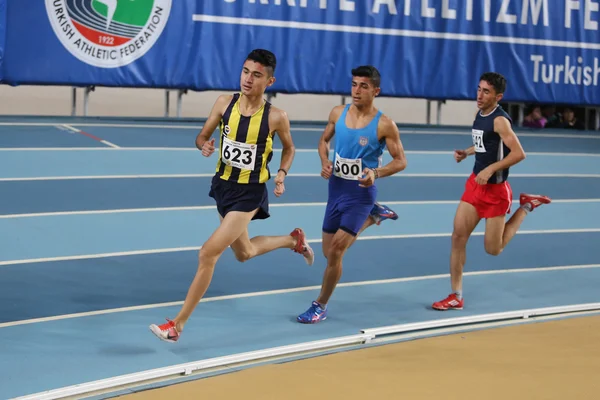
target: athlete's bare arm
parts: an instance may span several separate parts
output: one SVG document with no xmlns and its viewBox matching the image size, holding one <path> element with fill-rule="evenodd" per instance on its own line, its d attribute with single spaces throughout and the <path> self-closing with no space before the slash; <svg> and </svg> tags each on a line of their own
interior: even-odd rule
<svg viewBox="0 0 600 400">
<path fill-rule="evenodd" d="M 319 141 L 318 150 L 319 156 L 321 160 L 322 166 L 321 176 L 326 179 L 330 178 L 332 171 L 332 164 L 329 159 L 330 143 L 335 134 L 335 125 L 341 114 L 345 106 L 341 105 L 333 108 L 330 113 L 327 125 Z"/>
<path fill-rule="evenodd" d="M 273 130 L 278 135 L 283 147 L 280 165 L 280 169 L 284 169 L 287 173 L 291 167 L 295 154 L 295 148 L 291 134 L 290 122 L 286 112 L 271 105 L 269 117 L 269 126 L 272 132 Z"/>
<path fill-rule="evenodd" d="M 359 186 L 366 187 L 373 185 L 376 179 L 392 175 L 405 169 L 407 165 L 404 149 L 400 140 L 398 128 L 394 121 L 384 115 L 380 119 L 378 126 L 378 136 L 379 140 L 384 139 L 392 160 L 384 166 L 379 168 L 373 169 L 365 168 L 363 172 L 365 178 L 358 178 Z"/>
<path fill-rule="evenodd" d="M 270 130 L 276 132 L 282 144 L 282 152 L 279 170 L 274 180 L 276 184 L 276 187 L 274 193 L 278 196 L 282 195 L 285 190 L 283 183 L 287 174 L 291 167 L 295 154 L 295 148 L 291 134 L 290 122 L 286 112 L 276 107 L 271 106 L 269 116 L 269 124 Z"/>
<path fill-rule="evenodd" d="M 392 159 L 389 163 L 382 167 L 377 169 L 378 177 L 384 177 L 392 175 L 405 169 L 407 165 L 405 154 L 399 135 L 399 130 L 395 122 L 383 114 L 379 122 L 378 131 L 378 136 L 380 139 L 384 138 L 390 155 Z"/>
<path fill-rule="evenodd" d="M 475 154 L 475 146 L 472 146 L 464 150 L 456 150 L 454 151 L 454 155 L 455 161 L 459 163 L 467 157 Z"/>
<path fill-rule="evenodd" d="M 218 126 L 225 111 L 233 96 L 231 95 L 222 95 L 217 98 L 209 115 L 200 133 L 198 134 L 195 142 L 198 149 L 203 151 L 204 156 L 211 155 L 214 150 L 214 140 L 206 146 L 208 147 L 213 147 L 209 154 L 204 154 L 205 151 L 211 149 L 203 148 L 205 144 L 210 138 Z"/>
<path fill-rule="evenodd" d="M 318 149 L 319 154 L 322 164 L 324 164 L 329 160 L 330 140 L 334 137 L 335 133 L 335 125 L 341 114 L 345 106 L 340 105 L 333 108 L 329 115 L 328 122 L 321 137 L 319 142 Z"/>
<path fill-rule="evenodd" d="M 474 145 L 462 150 L 455 150 L 454 153 L 454 157 L 457 163 L 459 163 L 467 157 L 475 154 L 475 147 Z M 480 111 L 478 110 L 475 115 L 475 119 Z"/>
<path fill-rule="evenodd" d="M 494 119 L 494 131 L 499 134 L 503 142 L 510 150 L 510 154 L 503 159 L 490 165 L 479 173 L 475 181 L 480 184 L 485 184 L 493 174 L 500 170 L 503 170 L 512 166 L 527 158 L 518 138 L 512 128 L 507 118 L 499 116 Z"/>
<path fill-rule="evenodd" d="M 454 155 L 455 161 L 459 163 L 467 157 L 475 154 L 475 147 L 474 145 L 462 150 L 456 150 L 454 151 Z M 480 111 L 478 110 L 475 115 L 475 119 Z"/>
</svg>

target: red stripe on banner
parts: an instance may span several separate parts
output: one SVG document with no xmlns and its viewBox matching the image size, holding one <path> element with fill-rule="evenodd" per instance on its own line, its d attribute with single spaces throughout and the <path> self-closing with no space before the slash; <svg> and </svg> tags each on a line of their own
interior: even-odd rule
<svg viewBox="0 0 600 400">
<path fill-rule="evenodd" d="M 75 21 L 72 21 L 77 30 L 86 38 L 92 42 L 98 45 L 107 46 L 119 46 L 126 43 L 132 39 L 94 30 L 96 29 L 89 28 Z"/>
</svg>

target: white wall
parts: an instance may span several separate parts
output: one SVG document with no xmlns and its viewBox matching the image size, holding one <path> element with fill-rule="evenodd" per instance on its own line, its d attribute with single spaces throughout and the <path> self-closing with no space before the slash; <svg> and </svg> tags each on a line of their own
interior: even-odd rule
<svg viewBox="0 0 600 400">
<path fill-rule="evenodd" d="M 157 89 L 131 89 L 98 87 L 90 94 L 88 106 L 88 116 L 153 117 L 164 117 L 165 91 Z M 66 116 L 71 114 L 71 87 L 24 86 L 12 87 L 0 85 L 0 115 L 41 115 Z M 341 96 L 319 95 L 292 95 L 278 94 L 272 100 L 273 104 L 285 110 L 292 120 L 312 120 L 325 121 L 332 107 L 341 103 Z M 417 99 L 404 99 L 378 98 L 375 104 L 398 123 L 426 123 L 427 100 Z M 451 101 L 441 106 L 441 125 L 471 125 L 476 108 L 474 101 Z M 181 117 L 203 118 L 207 116 L 215 99 L 221 92 L 189 92 L 183 96 Z M 177 91 L 172 91 L 170 95 L 170 116 L 176 116 Z M 83 89 L 77 89 L 77 115 L 83 115 Z M 437 123 L 437 101 L 431 103 L 431 123 Z"/>
</svg>

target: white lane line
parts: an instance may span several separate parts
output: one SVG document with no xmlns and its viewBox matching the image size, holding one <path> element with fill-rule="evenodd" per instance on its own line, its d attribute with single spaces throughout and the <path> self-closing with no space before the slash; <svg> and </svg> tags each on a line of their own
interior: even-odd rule
<svg viewBox="0 0 600 400">
<path fill-rule="evenodd" d="M 145 124 L 107 123 L 83 123 L 71 122 L 70 125 L 76 127 L 102 127 L 125 128 L 139 128 L 172 129 L 201 130 L 204 124 L 196 125 L 158 124 Z M 406 127 L 399 125 L 400 135 L 417 135 L 421 134 L 434 135 L 458 135 L 471 136 L 470 127 L 449 129 L 441 128 L 440 130 L 427 128 L 418 128 Z M 600 135 L 592 134 L 565 134 L 557 133 L 525 132 L 517 131 L 518 136 L 535 137 L 589 139 L 600 139 Z M 0 122 L 0 126 L 57 126 L 60 122 Z M 323 132 L 324 127 L 305 127 L 300 124 L 292 123 L 292 132 L 296 131 Z"/>
<path fill-rule="evenodd" d="M 168 212 L 187 211 L 212 210 L 217 208 L 213 205 L 206 205 L 202 206 L 187 206 L 165 207 L 134 208 L 118 209 L 90 210 L 48 212 L 34 213 L 8 214 L 0 215 L 0 219 L 25 218 L 62 216 L 79 215 L 113 214 L 122 213 L 155 212 Z M 422 201 L 416 200 L 414 201 L 380 201 L 380 203 L 390 205 L 439 205 L 458 204 L 459 200 L 426 200 Z M 299 202 L 297 203 L 280 203 L 270 204 L 270 207 L 322 207 L 326 206 L 326 202 Z M 600 202 L 600 198 L 592 198 L 584 199 L 555 199 L 552 203 L 595 203 Z M 519 202 L 519 199 L 512 199 L 515 204 Z"/>
<path fill-rule="evenodd" d="M 108 175 L 90 175 L 27 177 L 6 177 L 0 178 L 0 182 L 25 181 L 45 181 L 68 180 L 114 179 L 141 179 L 186 178 L 208 178 L 214 176 L 214 171 L 210 173 L 182 174 L 130 174 Z M 510 179 L 517 178 L 600 178 L 600 174 L 564 173 L 514 173 L 510 175 Z M 469 177 L 470 173 L 402 173 L 388 177 L 396 179 L 421 177 L 426 178 L 464 178 Z M 287 177 L 320 177 L 319 173 L 290 173 Z"/>
<path fill-rule="evenodd" d="M 119 149 L 120 147 L 108 141 L 102 139 L 96 136 L 81 130 L 70 125 L 64 124 L 60 125 L 67 129 L 72 131 L 83 135 L 93 139 L 94 140 L 98 141 L 112 148 Z"/>
<path fill-rule="evenodd" d="M 166 307 L 183 305 L 183 301 L 168 302 L 117 308 L 70 314 L 0 323 L 0 328 L 5 328 L 15 326 L 69 319 L 124 312 L 135 311 Z M 472 276 L 545 272 L 570 270 L 599 268 L 600 264 L 589 264 L 585 265 L 576 265 L 534 268 L 511 269 L 467 272 L 464 273 L 465 276 Z M 221 301 L 235 299 L 291 293 L 315 290 L 319 290 L 321 286 L 309 286 L 266 291 L 245 293 L 221 296 L 210 297 L 202 299 L 201 303 Z M 338 284 L 338 288 L 374 285 L 418 281 L 440 279 L 445 279 L 449 277 L 449 274 L 434 275 L 377 280 L 353 282 L 342 283 Z"/>
<path fill-rule="evenodd" d="M 195 247 L 181 247 L 128 251 L 105 253 L 76 255 L 26 259 L 21 259 L 0 261 L 0 266 L 4 266 L 34 263 L 91 259 L 136 255 L 153 254 L 199 250 L 201 246 Z M 358 241 L 365 240 L 380 240 L 399 239 L 428 238 L 451 237 L 452 233 L 426 233 L 422 234 L 406 234 L 388 235 L 366 236 L 358 237 Z M 582 229 L 559 229 L 537 230 L 528 230 L 518 231 L 517 234 L 522 235 L 545 234 L 585 233 L 600 233 L 600 228 L 584 228 Z M 310 243 L 320 243 L 323 239 L 311 239 L 307 241 Z M 486 232 L 473 232 L 472 236 L 483 236 Z"/>
</svg>

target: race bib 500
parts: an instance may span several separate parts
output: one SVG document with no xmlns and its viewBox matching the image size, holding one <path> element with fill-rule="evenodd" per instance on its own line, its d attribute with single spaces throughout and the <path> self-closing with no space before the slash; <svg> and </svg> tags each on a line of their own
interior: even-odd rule
<svg viewBox="0 0 600 400">
<path fill-rule="evenodd" d="M 362 173 L 362 159 L 348 159 L 340 157 L 336 152 L 334 167 L 334 175 L 344 179 L 351 180 L 357 180 L 361 177 Z"/>
</svg>

